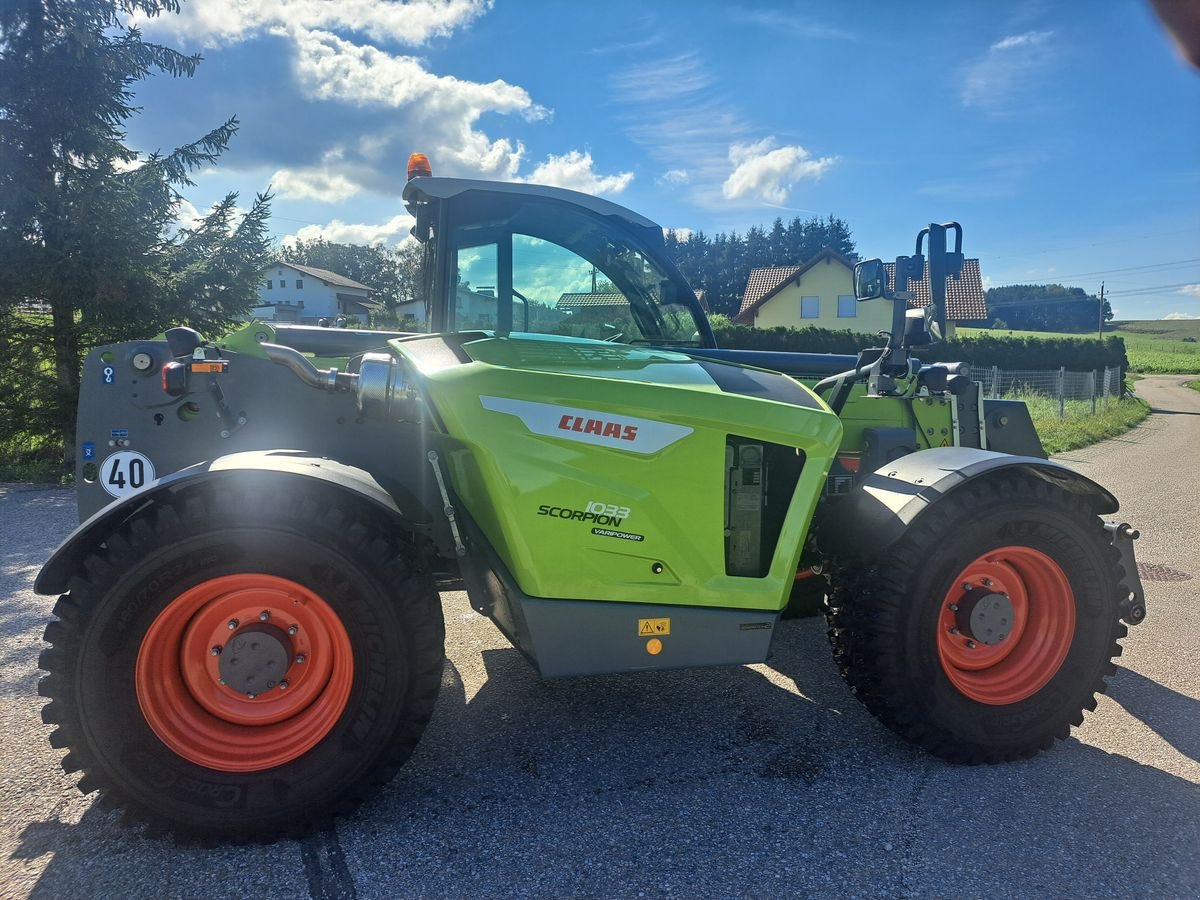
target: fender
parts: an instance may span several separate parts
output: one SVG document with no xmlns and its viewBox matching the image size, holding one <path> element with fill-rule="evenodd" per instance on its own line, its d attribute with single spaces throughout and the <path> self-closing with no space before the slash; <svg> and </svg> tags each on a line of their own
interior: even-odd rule
<svg viewBox="0 0 1200 900">
<path fill-rule="evenodd" d="M 891 546 L 920 514 L 958 487 L 969 481 L 987 477 L 997 472 L 1015 470 L 1044 480 L 1071 492 L 1091 499 L 1097 514 L 1115 513 L 1120 506 L 1113 494 L 1099 484 L 1058 462 L 1031 456 L 1018 456 L 967 447 L 933 448 L 906 455 L 886 464 L 868 475 L 844 498 L 830 503 L 818 522 L 817 541 L 821 554 L 860 558 L 866 550 L 876 552 Z"/>
<path fill-rule="evenodd" d="M 42 594 L 62 593 L 85 557 L 115 529 L 135 515 L 184 490 L 208 482 L 236 482 L 246 484 L 268 477 L 293 481 L 300 490 L 306 481 L 330 486 L 345 494 L 367 502 L 385 513 L 402 528 L 430 538 L 442 549 L 454 547 L 445 517 L 431 514 L 442 505 L 423 498 L 424 479 L 419 479 L 414 491 L 405 486 L 389 484 L 386 489 L 369 471 L 299 450 L 241 451 L 179 470 L 156 481 L 143 491 L 107 505 L 79 525 L 56 550 L 41 570 L 35 582 L 35 592 Z M 432 481 L 432 471 L 421 473 Z"/>
</svg>

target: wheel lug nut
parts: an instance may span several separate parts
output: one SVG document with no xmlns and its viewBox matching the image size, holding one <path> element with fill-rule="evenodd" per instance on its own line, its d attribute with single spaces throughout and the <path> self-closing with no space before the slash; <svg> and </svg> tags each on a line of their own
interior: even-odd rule
<svg viewBox="0 0 1200 900">
<path fill-rule="evenodd" d="M 219 645 L 214 645 L 210 651 L 210 655 L 215 657 L 220 655 L 222 651 L 222 647 Z"/>
<path fill-rule="evenodd" d="M 240 622 L 236 619 L 230 619 L 227 624 L 228 630 L 232 631 L 238 629 Z"/>
<path fill-rule="evenodd" d="M 969 640 L 965 643 L 968 649 L 975 649 L 977 645 L 973 640 Z"/>
<path fill-rule="evenodd" d="M 992 586 L 992 581 L 987 578 L 983 578 L 982 582 L 984 586 L 988 587 Z"/>
<path fill-rule="evenodd" d="M 963 590 L 969 591 L 973 589 L 973 585 L 968 582 L 962 584 Z"/>
<path fill-rule="evenodd" d="M 253 692 L 247 692 L 246 697 L 247 695 L 247 698 L 252 700 L 256 698 L 256 694 Z"/>
<path fill-rule="evenodd" d="M 949 610 L 953 612 L 958 612 L 960 607 L 956 604 L 951 603 L 949 607 Z"/>
<path fill-rule="evenodd" d="M 305 654 L 297 654 L 295 658 L 295 664 L 303 664 L 306 660 Z"/>
<path fill-rule="evenodd" d="M 290 636 L 295 636 L 299 630 L 297 625 L 293 624 L 287 628 L 287 634 Z"/>
<path fill-rule="evenodd" d="M 269 611 L 265 610 L 260 613 L 258 618 L 262 622 L 267 622 L 271 616 Z"/>
<path fill-rule="evenodd" d="M 949 629 L 949 633 L 953 635 L 956 635 L 960 633 L 959 629 L 956 627 L 952 627 Z"/>
<path fill-rule="evenodd" d="M 288 681 L 284 680 L 279 683 L 279 688 L 282 692 L 286 690 L 290 687 Z"/>
</svg>

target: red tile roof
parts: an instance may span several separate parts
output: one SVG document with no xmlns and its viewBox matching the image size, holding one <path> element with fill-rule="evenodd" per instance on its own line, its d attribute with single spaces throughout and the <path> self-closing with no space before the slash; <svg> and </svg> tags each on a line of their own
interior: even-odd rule
<svg viewBox="0 0 1200 900">
<path fill-rule="evenodd" d="M 988 316 L 978 259 L 965 259 L 960 280 L 947 278 L 946 303 L 946 318 L 953 321 L 985 320 Z M 931 303 L 928 262 L 926 264 L 922 280 L 918 282 L 910 281 L 908 289 L 916 294 L 916 299 L 909 303 L 910 308 L 923 308 Z M 885 263 L 889 290 L 894 289 L 895 283 L 894 263 Z"/>
<path fill-rule="evenodd" d="M 830 259 L 840 262 L 852 270 L 855 262 L 827 246 L 801 266 L 791 266 L 756 268 L 751 271 L 738 314 L 734 317 L 734 321 L 741 324 L 753 324 L 755 311 L 788 284 L 796 280 L 820 261 Z"/>
<path fill-rule="evenodd" d="M 556 304 L 556 309 L 573 309 L 589 307 L 599 307 L 628 306 L 628 299 L 622 293 L 563 293 Z"/>
</svg>

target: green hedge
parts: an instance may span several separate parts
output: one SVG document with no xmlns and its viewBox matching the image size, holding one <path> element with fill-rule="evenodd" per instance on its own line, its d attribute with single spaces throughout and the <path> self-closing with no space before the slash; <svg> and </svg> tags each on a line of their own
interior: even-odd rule
<svg viewBox="0 0 1200 900">
<path fill-rule="evenodd" d="M 1120 337 L 1092 338 L 1038 338 L 982 335 L 977 337 L 948 340 L 931 346 L 915 348 L 914 355 L 926 362 L 966 362 L 979 366 L 998 366 L 1002 368 L 1043 370 L 1063 367 L 1072 371 L 1085 371 L 1119 365 L 1124 372 L 1129 366 L 1124 340 Z M 724 348 L 775 351 L 855 354 L 861 349 L 880 346 L 882 340 L 878 335 L 814 328 L 797 329 L 781 327 L 762 329 L 740 326 L 728 326 L 715 329 L 717 345 Z"/>
</svg>

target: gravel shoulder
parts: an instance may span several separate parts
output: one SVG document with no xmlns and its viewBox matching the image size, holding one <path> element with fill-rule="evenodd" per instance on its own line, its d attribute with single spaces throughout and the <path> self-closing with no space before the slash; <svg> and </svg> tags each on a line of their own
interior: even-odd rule
<svg viewBox="0 0 1200 900">
<path fill-rule="evenodd" d="M 1109 694 L 1070 739 L 1031 761 L 1000 766 L 952 767 L 899 742 L 856 703 L 836 676 L 820 622 L 811 619 L 783 623 L 770 665 L 542 682 L 460 592 L 444 594 L 448 658 L 438 710 L 413 760 L 383 791 L 332 833 L 270 847 L 188 849 L 146 836 L 77 791 L 47 743 L 36 688 L 41 632 L 54 600 L 31 593 L 36 570 L 76 521 L 71 490 L 0 486 L 0 723 L 6 738 L 0 760 L 0 897 L 184 897 L 219 894 L 330 897 L 459 896 L 712 896 L 833 894 L 860 896 L 1198 896 L 1200 886 L 1200 393 L 1184 388 L 1186 376 L 1154 376 L 1137 383 L 1154 412 L 1144 425 L 1117 439 L 1057 457 L 1112 489 L 1122 502 L 1121 516 L 1140 528 L 1139 561 L 1190 578 L 1147 581 L 1149 620 L 1129 637 Z"/>
</svg>

